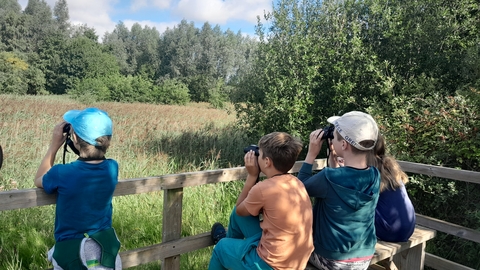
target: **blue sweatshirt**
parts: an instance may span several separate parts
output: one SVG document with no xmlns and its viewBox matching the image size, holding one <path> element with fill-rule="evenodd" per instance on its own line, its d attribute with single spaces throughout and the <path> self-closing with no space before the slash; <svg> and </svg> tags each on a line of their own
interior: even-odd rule
<svg viewBox="0 0 480 270">
<path fill-rule="evenodd" d="M 404 242 L 408 240 L 413 233 L 415 228 L 416 218 L 414 208 L 405 188 L 403 185 L 395 190 L 389 190 L 387 189 L 380 193 L 380 196 L 377 205 L 375 219 L 376 235 L 380 240 L 392 242 Z"/>
<path fill-rule="evenodd" d="M 314 222 L 313 226 L 315 253 L 322 257 L 332 260 L 344 260 L 374 255 L 376 242 L 375 227 L 375 210 L 379 196 L 380 172 L 374 167 L 369 167 L 365 169 L 357 169 L 350 167 L 331 168 L 327 167 L 312 176 L 312 164 L 304 163 L 297 177 L 304 183 L 309 196 L 315 198 L 313 210 Z"/>
</svg>

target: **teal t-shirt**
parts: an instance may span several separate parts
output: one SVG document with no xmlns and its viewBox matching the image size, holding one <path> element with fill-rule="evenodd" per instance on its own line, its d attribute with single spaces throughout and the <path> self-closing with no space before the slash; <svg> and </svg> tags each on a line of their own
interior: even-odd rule
<svg viewBox="0 0 480 270">
<path fill-rule="evenodd" d="M 55 164 L 43 177 L 42 184 L 46 193 L 51 194 L 57 193 L 54 237 L 57 242 L 69 239 L 83 238 L 85 233 L 91 235 L 97 232 L 111 227 L 112 223 L 112 199 L 115 188 L 118 182 L 118 163 L 112 159 L 107 159 L 102 162 L 97 164 L 93 164 L 78 160 L 67 164 Z"/>
<path fill-rule="evenodd" d="M 312 165 L 304 163 L 299 173 L 298 177 L 304 184 L 309 196 L 315 198 L 313 209 L 314 222 L 313 226 L 315 253 L 325 258 L 333 260 L 344 260 L 374 255 L 376 242 L 375 225 L 375 210 L 379 195 L 380 173 L 374 166 L 366 169 L 357 169 L 350 167 L 331 168 L 327 167 L 312 176 Z"/>
</svg>

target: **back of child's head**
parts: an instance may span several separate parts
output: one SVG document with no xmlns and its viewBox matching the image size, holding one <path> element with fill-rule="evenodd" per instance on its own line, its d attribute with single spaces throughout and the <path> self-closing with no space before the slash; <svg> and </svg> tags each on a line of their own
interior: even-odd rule
<svg viewBox="0 0 480 270">
<path fill-rule="evenodd" d="M 267 158 L 267 157 L 271 159 L 275 168 L 279 171 L 286 173 L 292 168 L 296 161 L 302 149 L 303 144 L 299 138 L 296 138 L 289 134 L 284 132 L 274 132 L 264 136 L 260 139 L 258 144 L 260 149 L 261 149 L 264 155 L 259 158 Z"/>
<path fill-rule="evenodd" d="M 335 136 L 337 140 L 343 139 L 352 146 L 352 153 L 361 153 L 373 149 L 376 143 L 378 135 L 378 127 L 375 121 L 371 115 L 357 111 L 352 111 L 340 116 L 333 116 L 326 120 L 335 126 Z"/>
<path fill-rule="evenodd" d="M 70 124 L 77 138 L 77 142 L 79 146 L 87 156 L 85 157 L 94 158 L 100 158 L 104 156 L 110 144 L 110 141 L 113 134 L 113 125 L 112 121 L 106 112 L 96 108 L 87 108 L 83 110 L 71 110 L 65 113 L 63 117 L 66 122 Z"/>
<path fill-rule="evenodd" d="M 386 189 L 390 190 L 394 190 L 400 187 L 408 182 L 408 177 L 395 159 L 395 158 L 387 154 L 386 147 L 386 143 L 385 139 L 383 135 L 379 133 L 376 145 L 367 155 L 367 165 L 376 167 L 380 171 L 381 175 L 380 192 L 384 191 Z"/>
</svg>

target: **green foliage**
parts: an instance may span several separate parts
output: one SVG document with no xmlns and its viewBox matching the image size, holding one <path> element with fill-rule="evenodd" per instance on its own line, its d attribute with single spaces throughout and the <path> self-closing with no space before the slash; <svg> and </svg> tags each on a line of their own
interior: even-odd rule
<svg viewBox="0 0 480 270">
<path fill-rule="evenodd" d="M 218 108 L 223 108 L 225 103 L 228 99 L 227 86 L 222 79 L 215 79 L 209 76 L 205 75 L 199 75 L 190 77 L 183 79 L 188 87 L 190 96 L 192 100 L 196 102 L 209 102 L 213 107 Z"/>
<path fill-rule="evenodd" d="M 5 8 L 0 8 L 0 40 L 2 44 L 4 44 L 6 51 L 11 51 L 18 50 L 23 52 L 27 51 L 28 42 L 26 38 L 27 34 L 27 30 L 25 26 L 26 15 L 21 14 L 20 10 L 12 7 L 8 10 L 8 4 Z M 0 5 L 1 7 L 4 5 Z"/>
<path fill-rule="evenodd" d="M 44 74 L 34 66 L 28 64 L 26 60 L 22 59 L 22 56 L 14 53 L 6 52 L 0 52 L 0 93 L 19 94 L 44 94 L 45 92 L 44 86 L 45 82 Z"/>
<path fill-rule="evenodd" d="M 388 147 L 397 159 L 413 162 L 476 171 L 480 171 L 480 119 L 478 101 L 472 100 L 461 95 L 446 96 L 433 92 L 428 92 L 414 96 L 401 96 L 393 98 L 388 104 L 372 104 L 371 112 L 379 124 L 381 131 L 387 139 Z M 477 229 L 480 222 L 480 213 L 478 209 L 478 202 L 480 198 L 480 190 L 478 185 L 464 182 L 417 175 L 411 175 L 408 189 L 417 213 L 454 223 L 470 228 Z M 436 238 L 432 243 L 436 255 L 472 267 L 477 267 L 480 263 L 477 256 L 465 256 L 473 247 L 478 253 L 479 245 L 458 239 L 453 240 L 451 235 Z M 424 89 L 430 89 L 437 83 L 433 80 L 427 81 L 421 80 Z M 384 107 L 390 107 L 390 113 L 385 113 Z"/>
<path fill-rule="evenodd" d="M 60 53 L 60 65 L 58 69 L 59 74 L 57 74 L 59 82 L 56 93 L 59 94 L 65 93 L 68 88 L 73 88 L 77 81 L 86 78 L 91 78 L 115 76 L 119 72 L 119 68 L 114 57 L 107 53 L 103 52 L 101 47 L 97 42 L 85 37 L 80 37 L 69 40 L 64 51 Z"/>
<path fill-rule="evenodd" d="M 43 41 L 46 38 L 55 31 L 54 20 L 53 21 L 52 11 L 49 5 L 43 0 L 29 0 L 24 10 L 25 18 L 26 37 L 28 42 L 26 48 L 27 52 L 37 52 Z"/>
<path fill-rule="evenodd" d="M 123 22 L 119 22 L 112 33 L 107 33 L 103 39 L 103 43 L 107 48 L 116 58 L 120 67 L 120 70 L 123 75 L 135 75 L 141 73 L 147 74 L 150 79 L 155 78 L 155 74 L 158 72 L 160 61 L 158 53 L 158 45 L 160 37 L 159 33 L 155 28 L 151 28 L 147 26 L 143 28 L 137 23 L 134 24 L 130 30 L 125 26 Z"/>
<path fill-rule="evenodd" d="M 60 0 L 55 3 L 53 12 L 57 28 L 59 29 L 61 33 L 66 34 L 70 26 L 69 20 L 69 16 L 68 7 L 66 0 Z"/>
<path fill-rule="evenodd" d="M 224 82 L 223 80 L 219 79 L 216 83 L 214 87 L 209 89 L 209 97 L 208 101 L 213 107 L 218 109 L 226 107 L 225 106 L 226 101 L 227 103 L 228 97 L 228 90 L 224 90 L 228 88 L 228 87 Z"/>
<path fill-rule="evenodd" d="M 209 89 L 215 86 L 215 82 L 213 79 L 206 76 L 198 75 L 195 76 L 193 76 L 185 78 L 183 80 L 188 87 L 190 95 L 192 99 L 192 101 L 199 102 L 204 102 L 208 101 L 209 97 Z"/>
<path fill-rule="evenodd" d="M 440 0 L 406 1 L 371 0 L 367 1 L 370 12 L 368 18 L 369 25 L 373 25 L 364 34 L 381 61 L 387 61 L 394 66 L 397 73 L 406 81 L 413 77 L 417 77 L 424 73 L 428 77 L 436 78 L 443 86 L 442 90 L 446 94 L 453 95 L 459 85 L 471 83 L 474 74 L 478 78 L 478 65 L 472 65 L 472 59 L 478 58 L 479 53 L 478 36 L 480 24 L 479 19 L 479 8 L 478 1 L 474 0 L 445 1 Z M 402 93 L 404 84 L 401 79 L 395 87 L 396 91 Z"/>
<path fill-rule="evenodd" d="M 256 33 L 260 36 L 260 43 L 253 68 L 243 78 L 239 92 L 246 93 L 246 103 L 237 105 L 237 111 L 242 123 L 248 126 L 253 130 L 262 134 L 277 130 L 287 131 L 293 134 L 307 138 L 312 129 L 317 128 L 330 116 L 356 109 L 361 110 L 368 105 L 373 97 L 383 99 L 388 96 L 392 85 L 390 76 L 385 72 L 391 70 L 379 61 L 368 45 L 363 42 L 363 32 L 366 27 L 363 18 L 365 10 L 363 3 L 356 1 L 301 1 L 285 0 L 278 3 L 273 12 L 265 15 L 268 29 L 259 22 Z"/>
<path fill-rule="evenodd" d="M 24 75 L 29 66 L 26 62 L 19 58 L 13 53 L 2 52 L 0 55 L 0 81 L 1 89 L 2 93 L 6 93 L 25 94 L 27 89 L 26 83 L 23 79 L 23 75 Z"/>
<path fill-rule="evenodd" d="M 125 77 L 115 73 L 114 75 L 102 77 L 86 78 L 82 80 L 78 80 L 74 87 L 67 92 L 77 99 L 82 100 L 86 98 L 95 100 L 96 101 L 115 101 L 132 102 L 150 100 L 148 95 L 144 96 L 145 92 L 150 93 L 153 85 L 147 81 L 143 81 L 142 79 L 131 76 Z"/>
<path fill-rule="evenodd" d="M 80 102 L 88 103 L 94 101 L 138 102 L 145 103 L 170 104 L 186 105 L 190 100 L 186 85 L 175 79 L 166 80 L 155 86 L 152 81 L 142 76 L 129 76 L 125 77 L 119 74 L 109 76 L 90 78 L 86 78 L 82 80 L 78 80 L 74 87 L 67 92 Z"/>
<path fill-rule="evenodd" d="M 153 93 L 153 102 L 160 104 L 168 104 L 185 105 L 190 101 L 190 97 L 188 87 L 178 79 L 167 79 L 160 82 L 157 88 L 157 92 Z"/>
</svg>

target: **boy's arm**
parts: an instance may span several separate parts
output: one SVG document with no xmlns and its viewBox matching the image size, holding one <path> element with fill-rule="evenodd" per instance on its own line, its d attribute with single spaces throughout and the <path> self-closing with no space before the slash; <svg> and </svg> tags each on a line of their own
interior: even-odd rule
<svg viewBox="0 0 480 270">
<path fill-rule="evenodd" d="M 236 207 L 236 214 L 240 216 L 246 216 L 250 215 L 243 202 L 248 195 L 248 194 L 251 189 L 255 184 L 260 172 L 258 165 L 258 161 L 255 155 L 254 151 L 251 150 L 247 153 L 246 153 L 244 158 L 245 162 L 245 168 L 247 169 L 248 175 L 243 188 L 237 200 Z"/>
<path fill-rule="evenodd" d="M 39 188 L 43 188 L 43 184 L 42 181 L 43 177 L 50 169 L 53 166 L 56 154 L 58 150 L 62 145 L 65 141 L 66 137 L 63 132 L 63 127 L 67 123 L 63 122 L 56 125 L 53 132 L 52 139 L 51 143 L 48 149 L 46 154 L 42 160 L 35 176 L 34 182 L 35 186 Z"/>
<path fill-rule="evenodd" d="M 323 135 L 323 129 L 319 129 L 314 131 L 310 133 L 310 140 L 307 155 L 304 162 L 309 164 L 313 164 L 314 161 L 318 155 L 320 151 L 323 144 L 323 140 L 321 139 Z"/>
</svg>

